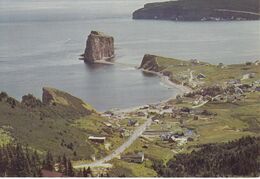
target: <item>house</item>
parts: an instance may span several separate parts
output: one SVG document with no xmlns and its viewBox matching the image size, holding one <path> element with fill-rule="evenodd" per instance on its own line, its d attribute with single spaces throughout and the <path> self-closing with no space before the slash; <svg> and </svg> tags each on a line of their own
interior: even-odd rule
<svg viewBox="0 0 260 179">
<path fill-rule="evenodd" d="M 242 80 L 245 80 L 251 78 L 253 78 L 257 75 L 254 73 L 250 73 L 243 75 Z"/>
<path fill-rule="evenodd" d="M 177 143 L 178 146 L 180 146 L 186 143 L 187 143 L 187 138 L 185 137 L 173 135 L 172 137 L 171 135 L 170 141 Z"/>
<path fill-rule="evenodd" d="M 42 169 L 41 171 L 42 177 L 63 177 L 65 176 L 61 173 L 47 170 Z"/>
<path fill-rule="evenodd" d="M 139 111 L 135 114 L 140 117 L 145 117 L 146 115 L 144 112 L 140 111 Z"/>
<path fill-rule="evenodd" d="M 108 127 L 112 127 L 112 124 L 108 122 L 104 122 L 102 123 Z"/>
<path fill-rule="evenodd" d="M 207 77 L 203 74 L 201 73 L 197 75 L 197 79 L 205 79 Z"/>
<path fill-rule="evenodd" d="M 143 152 L 139 152 L 135 154 L 129 154 L 121 156 L 121 160 L 127 161 L 128 162 L 139 163 L 143 163 L 144 159 L 144 154 Z"/>
<path fill-rule="evenodd" d="M 164 141 L 171 141 L 171 139 L 173 135 L 170 131 L 169 133 L 167 133 L 160 135 L 161 140 Z"/>
<path fill-rule="evenodd" d="M 155 119 L 154 122 L 158 124 L 159 124 L 160 121 L 157 119 Z"/>
<path fill-rule="evenodd" d="M 217 66 L 217 67 L 222 69 L 223 67 L 224 69 L 224 64 L 223 63 L 219 63 Z"/>
<path fill-rule="evenodd" d="M 252 62 L 248 62 L 248 61 L 244 64 L 248 65 L 252 65 Z"/>
<path fill-rule="evenodd" d="M 225 96 L 223 95 L 218 95 L 214 97 L 212 101 L 218 102 L 223 101 L 225 100 Z"/>
<path fill-rule="evenodd" d="M 234 85 L 241 84 L 241 80 L 237 79 L 234 79 L 230 80 L 226 83 L 229 85 Z"/>
<path fill-rule="evenodd" d="M 242 89 L 238 87 L 235 87 L 235 93 L 238 94 L 243 94 L 244 93 Z"/>
<path fill-rule="evenodd" d="M 255 87 L 254 91 L 259 92 L 260 92 L 260 85 L 259 87 Z"/>
<path fill-rule="evenodd" d="M 135 126 L 137 124 L 137 120 L 131 119 L 129 120 L 128 121 L 128 126 Z"/>
<path fill-rule="evenodd" d="M 195 65 L 200 64 L 200 61 L 196 59 L 191 59 L 190 62 L 191 63 Z"/>
<path fill-rule="evenodd" d="M 255 82 L 254 80 L 254 84 L 260 85 L 258 84 L 260 84 L 260 80 L 256 80 Z"/>
<path fill-rule="evenodd" d="M 107 111 L 103 113 L 108 116 L 113 116 L 115 114 L 111 111 Z"/>
<path fill-rule="evenodd" d="M 100 143 L 104 143 L 106 139 L 106 137 L 99 137 L 93 136 L 89 136 L 89 138 L 88 139 L 93 142 Z"/>
<path fill-rule="evenodd" d="M 145 105 L 141 107 L 140 110 L 149 109 L 149 105 Z"/>
</svg>

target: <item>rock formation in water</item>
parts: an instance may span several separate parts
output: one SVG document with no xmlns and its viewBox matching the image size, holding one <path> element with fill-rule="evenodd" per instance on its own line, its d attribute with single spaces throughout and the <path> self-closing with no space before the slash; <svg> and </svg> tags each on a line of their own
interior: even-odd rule
<svg viewBox="0 0 260 179">
<path fill-rule="evenodd" d="M 111 36 L 106 35 L 103 33 L 95 31 L 91 31 L 90 35 L 89 35 L 87 40 L 86 47 L 84 55 L 84 61 L 87 62 L 93 63 L 101 60 L 105 60 L 110 59 L 114 57 L 114 38 Z"/>
</svg>

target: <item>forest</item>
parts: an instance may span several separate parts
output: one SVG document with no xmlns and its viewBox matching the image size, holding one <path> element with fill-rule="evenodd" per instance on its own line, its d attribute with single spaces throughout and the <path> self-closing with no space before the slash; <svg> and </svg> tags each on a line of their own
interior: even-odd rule
<svg viewBox="0 0 260 179">
<path fill-rule="evenodd" d="M 58 173 L 62 176 L 77 177 L 92 177 L 92 172 L 90 168 L 85 169 L 77 171 L 73 169 L 72 164 L 70 159 L 65 156 L 67 155 L 59 156 L 56 158 L 54 158 L 51 152 L 47 152 L 45 156 L 39 155 L 38 151 L 33 151 L 27 147 L 25 147 L 20 144 L 10 144 L 5 146 L 0 149 L 0 177 L 40 177 L 44 176 L 43 171 L 54 172 Z"/>
<path fill-rule="evenodd" d="M 154 161 L 153 166 L 159 176 L 164 177 L 214 177 L 247 176 L 254 177 L 259 176 L 260 172 L 260 137 L 248 137 L 250 136 L 226 143 L 214 144 L 206 144 L 199 146 L 200 150 L 194 150 L 190 153 L 180 154 L 177 155 L 169 161 L 165 166 L 162 161 Z"/>
</svg>

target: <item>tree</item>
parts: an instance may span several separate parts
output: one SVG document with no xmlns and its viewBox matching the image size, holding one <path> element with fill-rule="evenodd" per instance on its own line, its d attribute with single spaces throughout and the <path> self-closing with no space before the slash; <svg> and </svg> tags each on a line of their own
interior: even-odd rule
<svg viewBox="0 0 260 179">
<path fill-rule="evenodd" d="M 54 171 L 54 162 L 52 154 L 48 151 L 46 155 L 46 157 L 43 163 L 43 169 L 49 170 L 50 171 Z"/>
<path fill-rule="evenodd" d="M 67 172 L 67 176 L 72 177 L 73 177 L 75 173 L 74 172 L 70 159 L 68 159 L 68 165 Z"/>
<path fill-rule="evenodd" d="M 67 173 L 68 169 L 67 164 L 67 159 L 65 154 L 64 153 L 62 160 L 62 164 L 64 168 L 62 173 L 66 176 L 68 176 L 68 171 Z"/>
<path fill-rule="evenodd" d="M 93 175 L 92 176 L 92 171 L 90 167 L 88 167 L 86 171 L 87 175 L 87 176 L 92 177 Z"/>
<path fill-rule="evenodd" d="M 87 172 L 85 166 L 83 169 L 83 177 L 87 177 Z"/>
</svg>

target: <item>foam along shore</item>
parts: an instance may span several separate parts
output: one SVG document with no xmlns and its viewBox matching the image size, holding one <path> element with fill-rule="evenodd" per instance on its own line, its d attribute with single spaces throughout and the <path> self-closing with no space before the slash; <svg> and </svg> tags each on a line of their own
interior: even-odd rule
<svg viewBox="0 0 260 179">
<path fill-rule="evenodd" d="M 156 75 L 159 77 L 160 77 L 161 82 L 168 86 L 173 88 L 178 89 L 179 93 L 176 94 L 164 100 L 158 101 L 153 103 L 149 103 L 152 105 L 158 104 L 162 104 L 168 102 L 168 101 L 176 98 L 176 95 L 181 95 L 187 93 L 192 92 L 192 90 L 190 87 L 175 83 L 172 81 L 171 81 L 169 77 L 162 74 L 162 73 L 149 70 L 148 70 L 141 68 L 137 67 L 135 68 L 145 73 L 148 73 Z M 135 111 L 141 108 L 143 108 L 147 106 L 148 104 L 143 104 L 145 105 L 135 106 L 131 107 L 122 109 L 109 109 L 116 113 L 127 113 Z"/>
</svg>

